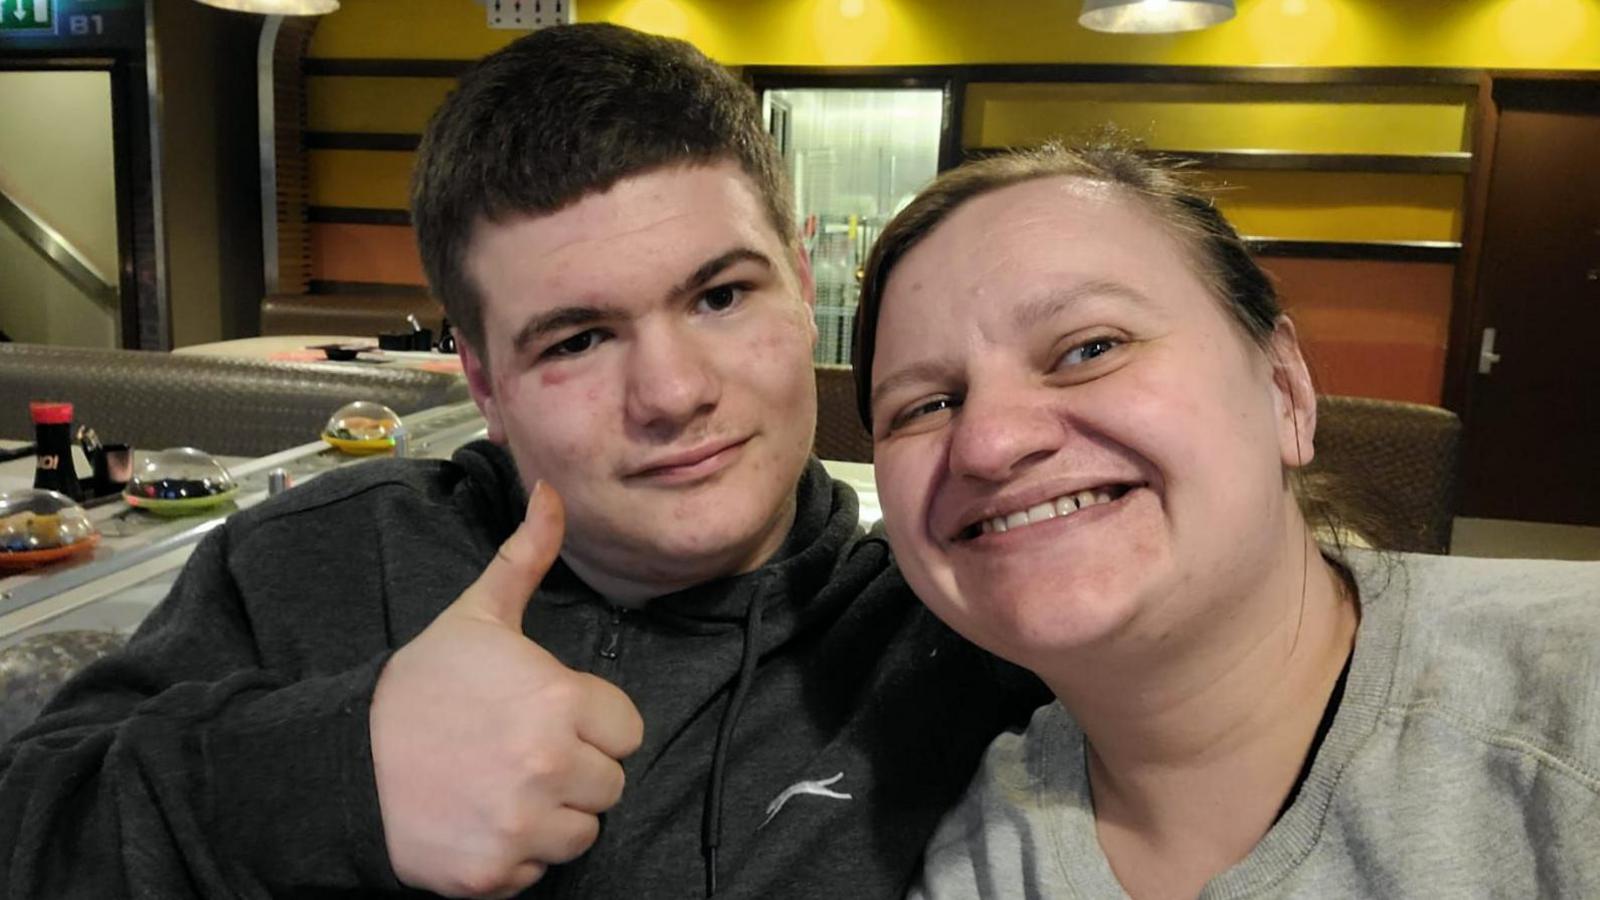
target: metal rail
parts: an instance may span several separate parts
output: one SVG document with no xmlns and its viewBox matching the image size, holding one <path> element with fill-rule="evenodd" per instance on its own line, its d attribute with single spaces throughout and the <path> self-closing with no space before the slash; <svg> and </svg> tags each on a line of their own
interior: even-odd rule
<svg viewBox="0 0 1600 900">
<path fill-rule="evenodd" d="M 99 304 L 114 311 L 120 308 L 118 287 L 92 264 L 84 254 L 37 214 L 0 189 L 0 222 L 8 226 L 34 251 L 79 290 Z"/>
</svg>

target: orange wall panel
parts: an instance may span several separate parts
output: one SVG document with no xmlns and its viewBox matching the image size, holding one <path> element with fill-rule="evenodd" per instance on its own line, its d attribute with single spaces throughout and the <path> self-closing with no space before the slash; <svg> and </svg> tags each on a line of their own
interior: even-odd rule
<svg viewBox="0 0 1600 900">
<path fill-rule="evenodd" d="M 1320 392 L 1373 397 L 1439 405 L 1441 399 L 1455 266 L 1437 263 L 1268 257 L 1258 260 L 1275 277 L 1284 306 L 1295 321 Z"/>
<path fill-rule="evenodd" d="M 312 278 L 319 280 L 415 285 L 426 284 L 412 228 L 408 226 L 320 223 L 311 225 Z"/>
</svg>

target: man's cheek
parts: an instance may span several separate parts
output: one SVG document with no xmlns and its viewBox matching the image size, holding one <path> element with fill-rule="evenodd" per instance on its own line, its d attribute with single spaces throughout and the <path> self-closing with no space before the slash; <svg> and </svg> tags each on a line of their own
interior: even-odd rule
<svg viewBox="0 0 1600 900">
<path fill-rule="evenodd" d="M 545 365 L 538 370 L 538 376 L 539 384 L 542 389 L 555 389 L 566 385 L 571 379 L 572 373 L 568 367 L 559 365 Z"/>
</svg>

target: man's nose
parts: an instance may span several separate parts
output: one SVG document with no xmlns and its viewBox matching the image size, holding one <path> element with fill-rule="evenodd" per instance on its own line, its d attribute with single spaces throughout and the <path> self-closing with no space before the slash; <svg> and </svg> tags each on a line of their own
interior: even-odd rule
<svg viewBox="0 0 1600 900">
<path fill-rule="evenodd" d="M 720 381 L 710 349 L 682 328 L 664 327 L 641 332 L 632 349 L 628 374 L 627 411 L 630 422 L 651 432 L 670 434 L 714 407 L 720 398 Z"/>
<path fill-rule="evenodd" d="M 993 482 L 1004 482 L 1060 450 L 1066 435 L 1066 427 L 1052 405 L 1034 391 L 1019 385 L 997 385 L 982 387 L 974 385 L 968 391 L 953 421 L 948 464 L 953 474 Z"/>
</svg>

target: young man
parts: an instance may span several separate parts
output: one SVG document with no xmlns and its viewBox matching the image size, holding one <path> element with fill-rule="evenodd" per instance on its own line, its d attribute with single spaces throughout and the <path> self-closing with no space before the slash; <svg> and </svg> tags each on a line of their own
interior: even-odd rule
<svg viewBox="0 0 1600 900">
<path fill-rule="evenodd" d="M 686 44 L 606 26 L 577 26 L 532 34 L 482 62 L 436 116 L 422 146 L 413 207 L 429 279 L 460 329 L 466 374 L 493 441 L 465 447 L 452 461 L 378 461 L 335 472 L 235 517 L 201 544 L 172 593 L 120 655 L 91 668 L 64 690 L 43 718 L 0 753 L 0 885 L 8 896 L 294 896 L 415 889 L 456 896 L 690 896 L 899 896 L 940 813 L 958 797 L 988 740 L 1045 697 L 928 617 L 892 568 L 881 540 L 858 537 L 856 498 L 807 458 L 815 420 L 810 275 L 794 232 L 783 175 L 749 91 Z"/>
</svg>

